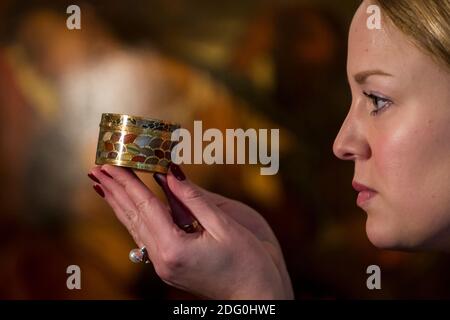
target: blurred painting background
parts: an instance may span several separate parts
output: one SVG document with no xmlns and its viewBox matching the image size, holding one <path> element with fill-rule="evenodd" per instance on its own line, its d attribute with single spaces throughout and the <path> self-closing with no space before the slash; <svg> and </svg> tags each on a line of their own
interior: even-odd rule
<svg viewBox="0 0 450 320">
<path fill-rule="evenodd" d="M 247 203 L 264 215 L 279 238 L 298 299 L 375 298 L 449 298 L 448 256 L 431 253 L 402 253 L 378 250 L 371 245 L 365 236 L 365 213 L 356 207 L 352 188 L 353 164 L 337 160 L 332 153 L 332 144 L 350 104 L 350 94 L 345 74 L 347 29 L 360 0 L 270 1 L 253 0 L 243 1 L 174 0 L 170 1 L 49 1 L 1 0 L 0 5 L 0 145 L 2 153 L 0 160 L 0 299 L 197 299 L 189 294 L 166 286 L 148 265 L 135 265 L 128 260 L 128 253 L 135 245 L 110 208 L 92 189 L 86 174 L 93 165 L 100 117 L 103 112 L 125 113 L 175 121 L 190 129 L 194 120 L 202 120 L 205 128 L 280 128 L 280 172 L 274 176 L 259 176 L 259 166 L 229 165 L 184 165 L 183 169 L 192 180 L 204 187 Z M 366 267 L 378 264 L 382 271 L 382 290 L 369 291 L 366 286 Z M 82 290 L 67 290 L 66 267 L 73 264 L 80 266 Z M 71 3 L 81 7 L 81 30 L 68 30 L 66 9 Z M 149 187 L 164 198 L 150 174 L 138 173 Z"/>
</svg>

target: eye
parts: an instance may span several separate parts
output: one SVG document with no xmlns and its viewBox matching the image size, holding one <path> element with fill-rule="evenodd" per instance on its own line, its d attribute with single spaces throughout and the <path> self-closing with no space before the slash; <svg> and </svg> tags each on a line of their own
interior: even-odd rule
<svg viewBox="0 0 450 320">
<path fill-rule="evenodd" d="M 366 97 L 372 100 L 373 106 L 374 104 L 374 109 L 371 113 L 372 116 L 374 116 L 388 107 L 393 103 L 392 101 L 386 98 L 379 96 L 376 95 L 372 93 L 363 92 Z"/>
</svg>

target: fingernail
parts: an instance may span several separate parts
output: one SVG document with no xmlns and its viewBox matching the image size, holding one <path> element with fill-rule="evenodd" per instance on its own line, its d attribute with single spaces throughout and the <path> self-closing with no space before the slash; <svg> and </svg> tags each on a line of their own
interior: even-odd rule
<svg viewBox="0 0 450 320">
<path fill-rule="evenodd" d="M 104 192 L 100 186 L 96 184 L 97 185 L 93 185 L 94 190 L 103 198 L 105 197 L 105 196 Z"/>
<path fill-rule="evenodd" d="M 158 173 L 154 173 L 153 176 L 154 179 L 162 188 L 164 185 L 165 176 L 162 174 Z"/>
<path fill-rule="evenodd" d="M 101 169 L 100 171 L 107 176 L 112 179 L 114 178 L 107 172 L 105 171 L 107 170 Z"/>
<path fill-rule="evenodd" d="M 91 173 L 89 173 L 87 174 L 90 179 L 99 184 L 100 184 L 100 181 Z"/>
<path fill-rule="evenodd" d="M 182 181 L 186 179 L 186 178 L 183 172 L 180 167 L 176 164 L 175 163 L 171 163 L 170 165 L 170 169 L 173 174 L 177 180 Z"/>
<path fill-rule="evenodd" d="M 191 211 L 177 198 L 169 188 L 167 179 L 165 175 L 156 172 L 153 176 L 155 180 L 161 187 L 165 194 L 169 204 L 171 211 L 172 217 L 174 221 L 182 230 L 184 226 L 193 224 L 195 220 L 193 215 Z M 190 230 L 183 229 L 187 232 Z"/>
</svg>

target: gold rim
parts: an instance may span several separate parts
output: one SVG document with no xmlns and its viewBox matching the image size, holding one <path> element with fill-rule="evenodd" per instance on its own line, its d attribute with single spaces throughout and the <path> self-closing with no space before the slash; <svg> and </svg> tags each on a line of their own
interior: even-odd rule
<svg viewBox="0 0 450 320">
<path fill-rule="evenodd" d="M 149 122 L 164 124 L 171 126 L 177 127 L 181 127 L 180 124 L 174 122 L 163 120 L 153 118 L 149 118 L 140 116 L 136 116 L 127 114 L 107 113 L 102 113 L 101 119 L 101 123 L 103 123 L 103 121 L 104 117 L 109 116 L 121 119 L 125 117 L 144 121 Z"/>
<path fill-rule="evenodd" d="M 97 158 L 95 162 L 98 166 L 99 165 L 107 164 L 130 168 L 143 171 L 159 173 L 167 174 L 168 170 L 169 169 L 165 167 L 160 165 L 154 165 L 131 161 L 118 160 L 101 158 Z"/>
</svg>

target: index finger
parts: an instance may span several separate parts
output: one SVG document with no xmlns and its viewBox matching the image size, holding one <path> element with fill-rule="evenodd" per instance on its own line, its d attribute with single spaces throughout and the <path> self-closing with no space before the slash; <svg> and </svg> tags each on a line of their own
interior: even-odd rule
<svg viewBox="0 0 450 320">
<path fill-rule="evenodd" d="M 111 176 L 118 184 L 122 186 L 124 190 L 135 205 L 144 222 L 156 240 L 162 243 L 167 243 L 172 242 L 180 233 L 173 221 L 173 220 L 167 208 L 145 184 L 130 170 L 123 168 L 110 165 L 102 165 L 101 170 Z"/>
</svg>

